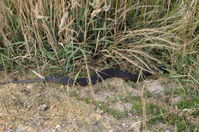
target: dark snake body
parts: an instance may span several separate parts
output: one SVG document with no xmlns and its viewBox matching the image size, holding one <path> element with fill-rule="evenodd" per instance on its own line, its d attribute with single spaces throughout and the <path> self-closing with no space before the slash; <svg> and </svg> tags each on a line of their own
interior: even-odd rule
<svg viewBox="0 0 199 132">
<path fill-rule="evenodd" d="M 60 83 L 66 85 L 76 84 L 81 86 L 85 86 L 89 84 L 89 80 L 91 84 L 97 84 L 95 83 L 100 82 L 108 78 L 117 77 L 117 78 L 121 78 L 128 81 L 137 82 L 139 79 L 139 74 L 136 74 L 128 73 L 118 69 L 108 68 L 110 69 L 105 69 L 93 75 L 91 75 L 90 79 L 86 78 L 78 78 L 75 80 L 74 80 L 68 76 L 61 77 L 57 77 L 47 76 L 43 78 L 45 79 L 40 78 L 36 78 L 28 80 L 15 80 L 4 82 L 0 82 L 1 86 L 2 84 L 15 83 L 33 83 L 41 81 L 47 82 Z M 142 73 L 142 78 L 145 78 L 152 75 L 150 72 L 144 71 Z"/>
</svg>

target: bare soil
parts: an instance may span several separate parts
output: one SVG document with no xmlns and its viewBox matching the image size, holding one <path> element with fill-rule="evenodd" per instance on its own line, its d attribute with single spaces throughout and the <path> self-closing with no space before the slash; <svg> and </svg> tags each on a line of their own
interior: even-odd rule
<svg viewBox="0 0 199 132">
<path fill-rule="evenodd" d="M 97 84 L 93 86 L 82 87 L 78 86 L 63 86 L 59 84 L 45 84 L 41 83 L 29 84 L 8 84 L 0 86 L 0 131 L 13 132 L 11 131 L 20 132 L 34 132 L 38 131 L 43 132 L 55 132 L 72 131 L 79 132 L 77 131 L 88 132 L 112 132 L 135 131 L 155 131 L 159 130 L 168 131 L 173 131 L 175 127 L 172 125 L 166 123 L 158 122 L 152 124 L 148 124 L 147 119 L 151 119 L 155 115 L 148 114 L 146 108 L 147 101 L 145 96 L 146 90 L 158 96 L 163 94 L 165 90 L 170 85 L 165 85 L 166 79 L 151 80 L 135 83 L 126 82 L 121 79 L 113 78 Z M 0 75 L 0 81 L 5 80 L 6 76 L 3 74 Z M 179 98 L 173 97 L 173 103 L 176 103 L 181 99 Z M 162 96 L 163 98 L 167 96 Z"/>
</svg>

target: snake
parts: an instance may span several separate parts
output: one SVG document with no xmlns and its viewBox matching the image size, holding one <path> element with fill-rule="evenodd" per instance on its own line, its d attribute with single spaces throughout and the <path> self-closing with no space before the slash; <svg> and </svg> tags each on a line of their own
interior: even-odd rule
<svg viewBox="0 0 199 132">
<path fill-rule="evenodd" d="M 98 82 L 102 82 L 102 81 L 107 79 L 110 78 L 116 77 L 117 78 L 121 78 L 125 80 L 125 81 L 129 81 L 136 82 L 140 80 L 140 78 L 144 79 L 152 75 L 154 75 L 150 72 L 146 71 L 142 71 L 141 73 L 141 77 L 140 76 L 140 74 L 138 73 L 131 73 L 120 70 L 121 69 L 108 68 L 95 73 L 96 74 L 91 75 L 90 78 L 85 77 L 81 77 L 76 79 L 72 79 L 71 77 L 67 76 L 58 77 L 52 76 L 46 76 L 43 78 L 41 78 L 39 77 L 27 80 L 13 80 L 2 82 L 0 82 L 0 85 L 2 85 L 10 83 L 23 84 L 29 83 L 42 82 L 40 81 L 46 82 L 59 83 L 65 85 L 70 85 L 74 84 L 82 86 L 86 86 L 90 84 L 94 85 L 95 84 Z M 157 68 L 164 72 L 167 71 L 163 68 L 161 67 Z"/>
</svg>

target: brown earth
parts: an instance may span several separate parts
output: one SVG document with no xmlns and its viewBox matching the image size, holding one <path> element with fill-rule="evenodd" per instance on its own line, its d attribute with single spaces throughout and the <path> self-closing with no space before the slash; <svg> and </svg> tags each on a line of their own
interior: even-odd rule
<svg viewBox="0 0 199 132">
<path fill-rule="evenodd" d="M 84 87 L 76 86 L 64 86 L 57 84 L 44 84 L 40 83 L 30 84 L 8 84 L 0 86 L 0 131 L 33 132 L 39 131 L 48 132 L 78 131 L 87 132 L 112 132 L 157 130 L 172 131 L 174 130 L 174 126 L 169 125 L 165 123 L 158 122 L 151 125 L 144 121 L 153 117 L 153 115 L 147 114 L 145 109 L 145 105 L 142 105 L 138 108 L 133 103 L 143 104 L 148 102 L 143 101 L 144 97 L 144 91 L 148 90 L 157 95 L 162 94 L 167 87 L 161 83 L 167 81 L 164 79 L 146 81 L 135 84 L 136 83 L 129 83 L 117 78 L 113 78 L 97 84 L 93 86 Z M 0 81 L 4 81 L 6 77 L 3 72 L 0 76 Z M 177 102 L 181 98 L 175 98 L 173 103 Z M 137 113 L 134 109 L 141 109 L 141 111 Z M 132 98 L 138 98 L 138 101 L 133 101 Z M 8 79 L 11 76 L 7 76 Z"/>
</svg>

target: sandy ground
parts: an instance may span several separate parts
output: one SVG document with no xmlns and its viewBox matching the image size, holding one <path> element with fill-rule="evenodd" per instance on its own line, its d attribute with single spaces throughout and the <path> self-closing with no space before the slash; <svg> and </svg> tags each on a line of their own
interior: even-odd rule
<svg viewBox="0 0 199 132">
<path fill-rule="evenodd" d="M 144 121 L 154 116 L 146 113 L 144 105 L 139 108 L 135 104 L 148 103 L 143 101 L 145 91 L 149 91 L 155 94 L 159 95 L 165 91 L 166 86 L 161 83 L 166 81 L 163 79 L 148 81 L 137 83 L 129 83 L 117 78 L 113 78 L 97 84 L 93 86 L 82 87 L 78 86 L 64 86 L 57 84 L 45 84 L 41 83 L 29 84 L 9 84 L 0 86 L 0 131 L 11 132 L 62 132 L 66 131 L 69 132 L 73 131 L 78 132 L 105 132 L 142 131 L 152 131 L 154 130 L 173 131 L 175 127 L 164 123 L 159 122 L 149 125 Z M 6 80 L 4 74 L 0 74 L 0 81 Z M 181 99 L 175 97 L 172 101 L 175 103 Z M 134 98 L 138 98 L 138 100 L 133 100 Z"/>
</svg>

